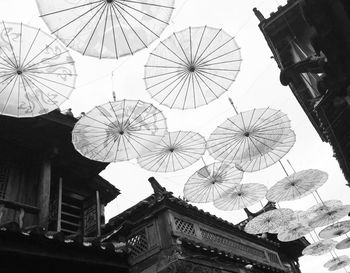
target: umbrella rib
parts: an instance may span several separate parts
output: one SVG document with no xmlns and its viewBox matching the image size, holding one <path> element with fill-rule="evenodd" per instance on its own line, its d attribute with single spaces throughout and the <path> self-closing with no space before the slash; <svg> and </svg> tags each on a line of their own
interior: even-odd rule
<svg viewBox="0 0 350 273">
<path fill-rule="evenodd" d="M 184 67 L 185 62 L 179 57 L 178 58 L 184 63 L 180 63 L 173 60 L 159 55 L 154 53 L 155 52 L 152 52 L 149 54 L 157 57 L 161 59 L 163 59 L 170 62 L 177 64 L 182 67 Z M 163 42 L 159 42 L 162 44 L 167 47 Z M 170 48 L 169 51 L 171 51 Z M 177 56 L 176 54 L 175 56 Z"/>
<path fill-rule="evenodd" d="M 17 104 L 19 107 L 20 103 L 20 95 L 21 89 L 20 82 L 21 78 L 20 77 L 18 81 L 17 92 Z M 20 110 L 18 106 L 17 109 L 17 117 L 21 116 L 19 114 L 19 112 Z"/>
<path fill-rule="evenodd" d="M 119 129 L 117 128 L 119 127 L 114 124 L 114 121 L 111 120 L 100 108 L 101 108 L 107 111 L 108 112 L 106 109 L 101 106 L 97 106 L 95 107 L 110 123 L 110 125 L 105 124 L 109 127 L 113 129 Z M 120 125 L 120 124 L 117 118 L 118 125 Z"/>
<path fill-rule="evenodd" d="M 8 31 L 5 25 L 4 21 L 2 21 L 2 25 L 3 24 L 6 36 L 11 49 L 12 54 L 15 62 L 15 67 L 18 67 L 17 59 L 15 53 L 11 42 L 9 36 Z"/>
<path fill-rule="evenodd" d="M 67 100 L 68 98 L 68 97 L 62 94 L 54 89 L 39 81 L 34 77 L 27 74 L 28 75 L 24 75 L 22 76 L 29 78 L 27 79 L 31 79 L 31 82 L 35 85 L 33 81 L 37 81 L 35 82 L 39 83 L 45 87 L 49 89 L 62 97 L 66 98 Z"/>
<path fill-rule="evenodd" d="M 101 45 L 99 58 L 101 59 L 103 50 L 103 47 L 105 39 L 106 29 L 108 18 L 108 14 L 111 9 L 111 6 L 109 5 L 106 11 L 105 21 L 104 26 L 103 32 L 102 41 Z"/>
<path fill-rule="evenodd" d="M 118 59 L 118 54 L 117 45 L 115 31 L 115 27 L 114 25 L 112 12 L 111 10 L 110 13 L 112 28 L 113 37 L 114 47 L 116 59 Z M 113 9 L 112 5 L 111 7 L 110 5 L 110 9 Z"/>
<path fill-rule="evenodd" d="M 258 116 L 256 120 L 251 126 L 251 128 L 255 128 L 256 124 L 258 124 L 259 121 L 260 123 L 262 118 L 269 109 L 270 108 L 266 108 L 264 109 L 263 110 L 259 117 Z"/>
<path fill-rule="evenodd" d="M 231 81 L 234 81 L 234 79 L 219 75 L 206 71 L 206 69 L 198 69 L 197 71 L 198 73 L 202 73 L 206 74 L 220 78 Z M 214 81 L 215 83 L 224 89 L 227 90 L 227 89 L 218 84 Z"/>
<path fill-rule="evenodd" d="M 236 62 L 240 62 L 243 60 L 241 59 L 235 59 L 227 61 L 223 61 L 215 63 L 210 63 L 210 62 L 218 59 L 225 56 L 230 54 L 236 51 L 237 50 L 231 50 L 229 51 L 218 56 L 217 56 L 205 61 L 206 62 L 202 62 L 197 66 L 202 68 L 203 67 L 215 65 L 220 64 L 232 63 Z"/>
<path fill-rule="evenodd" d="M 153 169 L 156 165 L 159 166 L 155 169 L 159 170 L 160 167 L 163 163 L 168 155 L 164 153 L 158 153 L 160 154 L 152 155 L 146 155 L 139 158 L 139 164 L 144 168 L 148 170 L 155 170 Z M 153 165 L 150 165 L 151 164 Z"/>
<path fill-rule="evenodd" d="M 75 9 L 86 6 L 97 3 L 102 2 L 104 2 L 104 0 L 101 0 L 93 2 L 80 5 L 65 9 L 56 11 L 49 13 L 41 15 L 39 16 L 42 17 L 43 17 L 59 13 L 72 10 Z"/>
<path fill-rule="evenodd" d="M 0 78 L 5 77 L 11 76 L 9 77 L 13 76 L 17 76 L 15 75 L 17 74 L 12 71 L 8 72 L 10 73 L 2 74 L 1 73 Z"/>
<path fill-rule="evenodd" d="M 95 9 L 100 6 L 100 8 L 88 21 L 80 30 L 73 38 L 68 44 L 67 46 L 71 43 L 90 22 L 101 9 L 106 5 L 104 1 L 100 1 L 100 3 L 90 9 L 82 14 L 81 14 L 77 17 L 73 19 L 67 23 L 57 29 L 50 34 L 53 34 L 59 31 L 80 18 L 89 13 Z"/>
<path fill-rule="evenodd" d="M 139 103 L 139 101 L 137 101 L 137 102 L 133 107 L 132 111 L 129 113 L 127 118 L 125 122 L 122 123 L 126 125 L 124 128 L 124 130 L 127 130 L 132 124 L 136 120 L 145 112 L 149 109 L 151 105 L 150 104 L 147 108 L 143 109 L 143 111 L 135 118 L 130 122 L 130 119 L 133 114 L 135 111 Z M 141 123 L 139 122 L 135 124 Z"/>
<path fill-rule="evenodd" d="M 180 42 L 179 41 L 177 36 L 175 32 L 173 34 L 175 38 L 175 39 L 177 42 L 179 46 L 187 61 L 187 64 L 191 63 L 191 62 L 188 58 Z M 191 39 L 190 41 L 190 48 L 191 46 Z M 184 63 L 186 63 L 185 61 Z"/>
<path fill-rule="evenodd" d="M 176 83 L 176 86 L 171 90 L 169 92 L 161 102 L 162 103 L 164 102 L 175 89 L 180 83 L 182 81 L 183 81 L 182 84 L 175 97 L 170 108 L 174 108 L 173 107 L 180 94 L 181 93 L 184 86 L 186 82 L 189 78 L 189 73 L 186 73 L 184 77 L 183 78 L 185 79 L 181 79 L 177 85 Z"/>
<path fill-rule="evenodd" d="M 196 104 L 196 96 L 194 79 L 194 75 L 193 73 L 189 76 L 191 77 L 192 89 L 193 102 L 193 106 L 195 109 L 197 105 Z"/>
<path fill-rule="evenodd" d="M 124 1 L 119 1 L 114 3 L 117 5 L 122 5 L 137 12 L 147 16 L 153 19 L 163 23 L 167 25 L 168 25 L 168 22 L 162 20 L 152 15 L 142 11 L 138 9 L 128 5 L 122 2 L 126 2 Z M 124 9 L 123 10 L 126 12 Z"/>
<path fill-rule="evenodd" d="M 36 75 L 35 77 L 39 78 L 43 80 L 58 84 L 64 86 L 69 87 L 67 88 L 72 88 L 73 90 L 74 86 L 67 85 L 63 83 L 57 81 L 46 79 L 48 78 L 39 77 L 41 76 Z"/>
<path fill-rule="evenodd" d="M 7 60 L 2 57 L 0 58 L 5 61 L 9 66 L 6 66 L 11 69 L 12 69 L 16 67 L 16 66 L 12 61 L 11 59 L 6 53 L 2 47 L 0 47 L 0 48 L 9 61 L 9 63 Z M 3 64 L 1 64 L 5 66 L 7 65 Z"/>
<path fill-rule="evenodd" d="M 11 82 L 15 77 L 15 75 L 13 74 L 7 77 L 7 78 L 0 82 L 0 84 L 1 84 L 9 80 L 9 79 L 11 80 L 1 89 L 0 93 L 0 95 Z M 9 78 L 13 78 L 11 79 Z"/>
<path fill-rule="evenodd" d="M 172 84 L 178 80 L 180 79 L 180 83 L 182 78 L 186 76 L 186 74 L 185 72 L 181 72 L 174 75 L 164 80 L 160 81 L 156 83 L 151 86 L 147 87 L 146 90 L 148 90 L 156 86 L 166 82 L 175 78 L 177 78 L 171 82 L 166 86 L 162 88 L 162 89 L 152 96 L 153 97 L 157 96 L 160 93 L 170 86 Z M 175 89 L 176 87 L 179 83 L 174 87 Z"/>
<path fill-rule="evenodd" d="M 199 74 L 201 73 L 195 73 L 196 75 L 196 77 L 198 77 L 210 91 L 217 99 L 218 97 L 216 94 L 209 86 L 206 82 L 206 80 L 205 82 Z"/>
<path fill-rule="evenodd" d="M 155 78 L 163 76 L 172 74 L 176 73 L 183 72 L 183 70 L 177 70 L 173 71 L 160 74 L 158 74 L 151 76 L 144 77 L 144 79 L 148 79 Z M 177 66 L 176 68 L 178 68 Z"/>
<path fill-rule="evenodd" d="M 138 134 L 129 133 L 130 137 L 136 138 L 156 145 L 159 145 L 159 143 L 146 138 L 144 138 L 138 135 L 143 135 L 138 133 Z M 149 148 L 145 146 L 148 150 L 149 150 Z M 151 135 L 147 135 L 145 136 L 149 136 Z"/>
<path fill-rule="evenodd" d="M 190 46 L 190 62 L 192 65 L 193 61 L 192 46 L 192 38 L 191 27 L 189 27 L 189 34 L 190 40 L 189 38 Z"/>
<path fill-rule="evenodd" d="M 8 96 L 7 97 L 6 101 L 1 112 L 2 113 L 4 112 L 7 106 L 9 100 L 13 92 L 15 85 L 17 81 L 18 76 L 14 77 L 15 81 L 14 81 L 11 89 Z M 12 83 L 12 80 L 11 81 Z"/>
<path fill-rule="evenodd" d="M 213 50 L 204 57 L 203 56 L 200 60 L 199 58 L 198 61 L 199 63 L 204 61 L 205 60 L 211 55 L 219 50 L 231 41 L 234 40 L 234 37 L 232 37 L 227 41 L 225 42 L 221 45 Z M 234 51 L 240 50 L 239 46 L 238 49 L 237 47 Z"/>
<path fill-rule="evenodd" d="M 206 104 L 208 104 L 208 102 L 204 94 L 204 92 L 198 80 L 196 73 L 193 73 L 193 75 L 195 79 L 200 91 L 203 98 Z M 192 88 L 194 89 L 194 87 Z M 194 92 L 196 91 L 192 91 Z"/>
<path fill-rule="evenodd" d="M 33 67 L 39 64 L 43 63 L 47 61 L 58 57 L 58 56 L 62 56 L 61 55 L 66 53 L 70 51 L 66 50 L 62 52 L 60 52 L 60 53 L 45 59 L 43 59 L 36 63 L 32 64 L 29 66 L 26 65 L 29 63 L 26 64 L 25 71 L 28 69 Z"/>
<path fill-rule="evenodd" d="M 61 76 L 59 75 L 73 76 L 77 76 L 77 74 L 73 73 L 75 74 L 71 73 L 63 73 L 47 72 L 31 72 L 33 71 L 29 72 L 28 70 L 28 73 L 37 74 L 44 74 L 53 75 L 57 75 Z"/>
<path fill-rule="evenodd" d="M 145 5 L 154 6 L 158 7 L 167 8 L 174 9 L 174 7 L 172 6 L 168 6 L 162 5 L 151 3 L 143 2 L 128 0 L 122 0 L 125 2 L 140 4 Z"/>
<path fill-rule="evenodd" d="M 227 91 L 227 88 L 226 88 L 219 84 L 215 81 L 210 78 L 204 74 L 203 73 L 211 74 L 211 73 L 198 70 L 197 69 L 197 73 L 204 77 L 218 86 L 224 90 Z M 218 98 L 216 94 L 215 96 Z M 232 79 L 231 81 L 233 81 Z"/>
<path fill-rule="evenodd" d="M 19 46 L 18 59 L 19 57 L 18 61 L 19 67 L 21 67 L 21 63 L 22 47 L 22 35 L 23 25 L 21 21 L 20 26 L 20 41 Z"/>
<path fill-rule="evenodd" d="M 30 68 L 28 69 L 27 67 L 26 70 L 28 72 L 36 73 L 31 71 L 45 68 L 53 67 L 61 65 L 70 64 L 74 64 L 74 61 L 70 61 L 68 62 L 61 63 L 57 63 L 50 65 L 45 66 Z"/>
<path fill-rule="evenodd" d="M 194 64 L 197 65 L 199 61 L 205 52 L 210 46 L 212 43 L 216 38 L 222 30 L 223 29 L 219 29 L 219 30 L 214 36 L 204 49 L 197 59 L 195 60 Z"/>
<path fill-rule="evenodd" d="M 146 48 L 147 46 L 147 45 L 142 39 L 136 31 L 130 24 L 126 19 L 122 13 L 120 12 L 118 8 L 116 8 L 119 13 L 124 20 L 130 28 L 141 42 Z M 121 6 L 120 8 L 122 9 Z"/>
<path fill-rule="evenodd" d="M 151 65 L 146 65 L 148 64 L 144 65 L 144 67 L 160 68 L 172 69 L 173 68 L 177 69 L 180 67 L 176 66 L 165 66 Z"/>
<path fill-rule="evenodd" d="M 85 55 L 86 52 L 94 35 L 95 35 L 96 30 L 98 27 L 101 21 L 101 19 L 106 10 L 107 5 L 105 4 L 96 12 L 94 16 L 92 16 L 88 22 L 84 26 L 77 34 L 68 44 L 67 46 L 71 45 L 70 44 L 81 32 L 91 21 L 97 14 L 102 8 L 103 8 L 102 12 L 101 12 L 97 22 L 90 36 L 88 41 L 82 54 Z M 102 39 L 102 43 L 101 50 L 102 52 L 103 41 Z M 107 17 L 109 15 L 106 15 L 106 19 Z M 104 40 L 104 36 L 103 34 L 103 38 Z"/>
</svg>

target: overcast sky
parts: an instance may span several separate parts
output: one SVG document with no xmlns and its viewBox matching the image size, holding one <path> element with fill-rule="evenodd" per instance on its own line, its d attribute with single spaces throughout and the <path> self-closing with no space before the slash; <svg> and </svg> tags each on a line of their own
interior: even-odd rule
<svg viewBox="0 0 350 273">
<path fill-rule="evenodd" d="M 117 99 L 140 99 L 151 102 L 164 112 L 167 117 L 169 131 L 182 130 L 193 130 L 207 138 L 213 130 L 227 118 L 235 114 L 227 98 L 232 98 L 240 112 L 254 108 L 269 107 L 281 110 L 287 114 L 292 122 L 292 128 L 296 131 L 297 140 L 295 145 L 282 161 L 290 173 L 293 172 L 286 162 L 287 158 L 297 171 L 314 168 L 326 171 L 329 175 L 328 181 L 318 192 L 324 200 L 341 199 L 345 205 L 350 203 L 349 188 L 345 186 L 346 182 L 328 144 L 322 142 L 289 89 L 279 84 L 279 70 L 275 61 L 271 58 L 272 54 L 258 27 L 258 21 L 251 10 L 256 6 L 268 18 L 271 11 L 276 11 L 278 5 L 286 1 L 259 0 L 176 0 L 176 7 L 169 26 L 160 38 L 164 39 L 173 32 L 192 26 L 201 26 L 205 25 L 221 28 L 236 38 L 241 50 L 243 60 L 240 73 L 228 92 L 212 103 L 194 110 L 171 110 L 152 100 L 145 88 L 143 80 L 144 66 L 150 53 L 157 44 L 157 41 L 148 48 L 130 57 L 124 57 L 117 60 L 100 60 L 71 52 L 76 64 L 78 76 L 76 88 L 71 97 L 60 109 L 72 108 L 76 117 L 82 111 L 86 112 L 96 105 L 112 100 L 112 86 L 116 93 Z M 147 181 L 147 177 L 154 176 L 165 187 L 176 196 L 182 196 L 183 185 L 192 174 L 202 166 L 201 160 L 187 169 L 172 173 L 154 173 L 141 169 L 134 161 L 110 164 L 102 175 L 121 190 L 122 194 L 114 201 L 107 206 L 106 213 L 107 220 L 151 194 L 153 190 Z M 22 22 L 49 32 L 46 26 L 40 18 L 34 0 L 0 0 L 0 18 L 5 21 Z M 262 183 L 269 187 L 286 175 L 278 163 L 271 167 L 259 172 L 244 175 L 243 182 L 251 182 Z M 331 258 L 330 253 L 322 256 L 312 257 L 304 257 L 300 259 L 302 273 L 326 272 L 322 265 Z M 212 204 L 197 206 L 227 220 L 236 223 L 246 218 L 243 211 L 224 212 L 216 209 Z M 289 207 L 295 210 L 306 209 L 315 204 L 313 197 L 309 196 L 297 201 L 280 203 L 281 207 Z M 215 162 L 207 153 L 204 158 L 207 163 Z M 350 254 L 349 250 L 338 251 L 338 255 Z M 253 211 L 260 209 L 260 204 L 249 208 Z M 337 239 L 341 240 L 344 236 Z"/>
</svg>

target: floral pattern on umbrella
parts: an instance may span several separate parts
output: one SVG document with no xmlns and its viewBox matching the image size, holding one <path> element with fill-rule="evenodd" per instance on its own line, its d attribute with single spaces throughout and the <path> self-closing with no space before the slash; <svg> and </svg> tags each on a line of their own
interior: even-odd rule
<svg viewBox="0 0 350 273">
<path fill-rule="evenodd" d="M 324 266 L 326 268 L 328 268 L 337 264 L 342 261 L 346 261 L 350 260 L 349 256 L 343 255 L 341 256 L 340 256 L 333 258 L 325 263 Z"/>
<path fill-rule="evenodd" d="M 312 227 L 320 227 L 335 223 L 337 221 L 348 215 L 350 211 L 350 205 L 341 205 L 343 206 L 338 206 L 328 210 L 310 219 L 309 225 Z"/>
<path fill-rule="evenodd" d="M 322 255 L 329 252 L 334 249 L 337 242 L 331 239 L 325 239 L 327 240 L 322 240 L 309 245 L 305 248 L 304 249 L 302 252 L 303 255 L 308 255 L 317 256 Z"/>
<path fill-rule="evenodd" d="M 19 118 L 26 117 L 33 117 L 45 114 L 57 108 L 70 97 L 75 85 L 76 76 L 74 62 L 67 49 L 63 46 L 53 37 L 36 28 L 20 23 L 12 23 L 2 22 L 0 25 L 0 114 Z"/>
<path fill-rule="evenodd" d="M 306 235 L 312 231 L 314 229 L 312 228 L 304 225 L 300 223 L 293 223 L 283 227 L 283 229 L 279 232 L 277 236 L 278 240 L 282 241 L 283 242 L 287 242 L 296 240 Z"/>
<path fill-rule="evenodd" d="M 338 222 L 332 225 L 325 228 L 319 232 L 319 237 L 323 239 L 329 239 L 343 235 L 349 232 L 350 230 L 350 220 L 346 221 Z"/>
<path fill-rule="evenodd" d="M 192 202 L 199 203 L 205 203 L 213 201 L 223 196 L 227 190 L 233 188 L 240 183 L 243 177 L 243 172 L 240 171 L 233 166 L 223 163 L 216 162 L 212 164 L 204 166 L 196 172 L 189 178 L 184 187 L 184 197 L 188 200 Z"/>
</svg>

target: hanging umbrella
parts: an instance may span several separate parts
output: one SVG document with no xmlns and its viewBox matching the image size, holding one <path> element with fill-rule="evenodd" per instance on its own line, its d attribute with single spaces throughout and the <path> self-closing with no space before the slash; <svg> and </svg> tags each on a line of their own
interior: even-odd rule
<svg viewBox="0 0 350 273">
<path fill-rule="evenodd" d="M 328 200 L 326 201 L 322 201 L 322 203 L 317 204 L 311 207 L 307 210 L 307 212 L 310 216 L 310 219 L 314 217 L 330 210 L 334 208 L 342 205 L 342 202 L 339 200 Z"/>
<path fill-rule="evenodd" d="M 315 228 L 316 227 L 320 227 L 335 223 L 337 221 L 346 216 L 347 216 L 350 211 L 350 205 L 341 205 L 343 206 L 338 206 L 319 214 L 311 219 L 310 220 L 310 226 Z"/>
<path fill-rule="evenodd" d="M 349 257 L 345 255 L 343 255 L 333 258 L 324 264 L 324 267 L 328 268 L 342 261 L 346 261 L 350 260 L 350 258 Z"/>
<path fill-rule="evenodd" d="M 334 249 L 337 242 L 331 239 L 325 239 L 327 240 L 322 240 L 309 245 L 305 248 L 304 249 L 302 252 L 303 255 L 308 255 L 317 256 L 322 255 Z"/>
<path fill-rule="evenodd" d="M 299 199 L 309 194 L 314 191 L 321 186 L 327 181 L 328 177 L 327 173 L 319 170 L 313 169 L 309 169 L 298 172 L 284 178 L 271 187 L 267 193 L 266 197 L 269 201 L 276 202 L 287 201 Z"/>
<path fill-rule="evenodd" d="M 227 91 L 235 79 L 240 69 L 241 60 L 240 49 L 233 38 L 223 30 L 205 26 L 206 27 L 190 27 L 179 32 L 175 33 L 160 43 L 151 54 L 145 67 L 145 78 L 146 88 L 152 97 L 160 103 L 171 108 L 184 109 L 195 108 L 206 104 L 220 97 L 223 93 Z"/>
<path fill-rule="evenodd" d="M 338 263 L 337 263 L 328 268 L 329 271 L 334 271 L 345 267 L 349 265 L 350 265 L 350 259 L 346 260 L 339 261 Z"/>
<path fill-rule="evenodd" d="M 205 203 L 213 201 L 222 196 L 226 191 L 240 183 L 243 177 L 243 172 L 239 171 L 233 166 L 226 164 L 217 162 L 203 167 L 196 172 L 189 178 L 184 187 L 184 197 L 188 200 L 192 202 L 199 203 Z"/>
<path fill-rule="evenodd" d="M 66 48 L 59 43 L 52 37 L 39 29 L 23 24 L 2 22 L 0 25 L 0 33 L 2 34 L 0 38 L 0 114 L 19 118 L 24 117 L 32 117 L 44 114 L 56 109 L 69 98 L 74 87 L 76 78 L 74 62 Z"/>
<path fill-rule="evenodd" d="M 62 0 L 49 1 L 45 0 L 37 0 L 39 11 L 42 17 L 49 28 L 65 45 L 85 55 L 102 58 L 118 58 L 122 56 L 132 54 L 146 47 L 156 39 L 158 38 L 168 24 L 173 10 L 174 0 L 144 0 L 140 1 L 124 0 L 82 0 L 78 1 Z"/>
<path fill-rule="evenodd" d="M 346 238 L 344 239 L 338 243 L 337 242 L 336 249 L 342 250 L 340 249 L 345 249 L 350 248 L 350 238 Z"/>
<path fill-rule="evenodd" d="M 288 227 L 289 226 L 293 225 L 293 226 L 297 225 L 308 226 L 308 221 L 306 221 L 307 217 L 305 214 L 307 212 L 299 211 L 293 211 L 289 209 L 287 211 L 286 209 L 282 215 L 282 221 L 278 227 L 277 226 L 275 230 L 273 229 L 268 232 L 271 233 L 279 233 L 285 231 Z"/>
<path fill-rule="evenodd" d="M 143 168 L 150 171 L 159 172 L 173 172 L 188 167 L 200 159 L 204 155 L 206 144 L 204 137 L 197 133 L 189 131 L 177 131 L 175 132 L 170 132 L 166 133 L 159 143 L 150 151 L 138 158 L 138 164 Z"/>
<path fill-rule="evenodd" d="M 319 237 L 324 239 L 328 239 L 340 236 L 345 234 L 349 232 L 350 230 L 350 222 L 349 220 L 347 221 L 338 222 L 332 225 L 327 227 L 320 231 L 319 236 Z"/>
<path fill-rule="evenodd" d="M 267 232 L 269 232 L 272 230 L 276 230 L 276 229 L 282 222 L 283 215 L 289 210 L 291 214 L 293 210 L 285 209 L 273 209 L 275 210 L 268 211 L 261 214 L 249 221 L 245 227 L 245 231 L 248 233 L 253 234 L 259 234 Z"/>
<path fill-rule="evenodd" d="M 244 184 L 240 184 L 226 191 L 225 193 L 221 198 L 214 200 L 214 206 L 219 209 L 226 211 L 243 209 L 255 204 L 260 201 L 265 197 L 267 190 L 266 186 L 261 184 L 255 183 L 248 183 Z"/>
<path fill-rule="evenodd" d="M 236 163 L 236 167 L 241 170 L 245 172 L 252 172 L 261 170 L 266 168 L 272 165 L 282 158 L 285 154 L 286 155 L 293 146 L 295 144 L 296 138 L 295 134 L 293 130 L 290 130 L 289 134 L 279 142 L 279 144 L 272 150 L 263 155 L 252 160 L 244 161 L 245 162 Z"/>
<path fill-rule="evenodd" d="M 122 101 L 109 102 L 94 108 L 79 120 L 75 125 L 72 132 L 72 142 L 77 151 L 87 158 L 104 162 L 120 161 L 133 159 L 153 150 L 153 148 L 157 145 L 164 135 L 166 131 L 166 121 L 163 113 L 151 104 L 137 100 L 120 100 Z"/>
<path fill-rule="evenodd" d="M 314 229 L 301 223 L 292 223 L 283 227 L 282 231 L 281 229 L 277 236 L 278 240 L 285 242 L 293 241 L 302 237 L 309 233 Z"/>
<path fill-rule="evenodd" d="M 251 161 L 272 151 L 282 143 L 285 138 L 290 134 L 290 122 L 287 116 L 280 111 L 268 108 L 263 108 L 261 109 L 255 109 L 240 113 L 228 119 L 215 129 L 210 136 L 207 145 L 209 153 L 216 159 L 223 162 L 242 163 L 240 162 Z M 274 156 L 278 157 L 276 153 Z"/>
</svg>

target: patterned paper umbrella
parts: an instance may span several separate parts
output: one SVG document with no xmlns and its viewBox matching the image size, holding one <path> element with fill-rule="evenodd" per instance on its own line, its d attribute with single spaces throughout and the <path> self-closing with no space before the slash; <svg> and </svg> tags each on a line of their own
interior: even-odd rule
<svg viewBox="0 0 350 273">
<path fill-rule="evenodd" d="M 302 211 L 293 211 L 289 209 L 287 211 L 286 209 L 282 215 L 282 221 L 278 227 L 274 230 L 273 229 L 268 232 L 271 233 L 279 233 L 285 231 L 290 225 L 297 226 L 301 225 L 304 226 L 308 226 L 308 224 L 306 212 Z"/>
<path fill-rule="evenodd" d="M 226 211 L 237 210 L 241 209 L 246 208 L 260 201 L 265 197 L 267 190 L 266 186 L 261 184 L 255 183 L 247 183 L 245 184 L 241 184 L 231 189 L 227 190 L 225 194 L 221 198 L 214 200 L 214 206 L 219 209 Z"/>
<path fill-rule="evenodd" d="M 146 88 L 153 98 L 162 104 L 171 108 L 184 109 L 195 108 L 207 104 L 216 99 L 228 90 L 239 72 L 241 60 L 240 49 L 233 38 L 223 30 L 205 26 L 206 27 L 190 27 L 179 32 L 175 33 L 162 42 L 151 54 L 145 67 L 145 78 Z"/>
<path fill-rule="evenodd" d="M 69 98 L 74 87 L 76 77 L 74 63 L 67 49 L 59 43 L 54 38 L 38 29 L 24 24 L 10 23 L 1 22 L 0 28 L 0 114 L 16 117 L 33 117 L 47 113 L 57 108 Z"/>
<path fill-rule="evenodd" d="M 322 202 L 311 207 L 307 210 L 307 214 L 311 215 L 310 216 L 310 219 L 314 217 L 330 210 L 334 208 L 342 205 L 342 202 L 339 200 L 329 200 L 325 201 Z"/>
<path fill-rule="evenodd" d="M 320 237 L 324 239 L 328 239 L 340 236 L 345 234 L 349 232 L 350 230 L 350 220 L 346 221 L 339 222 L 327 227 L 320 231 L 319 236 Z"/>
<path fill-rule="evenodd" d="M 269 232 L 272 230 L 276 230 L 276 229 L 282 222 L 283 215 L 285 214 L 287 209 L 273 209 L 275 210 L 268 211 L 261 214 L 249 221 L 245 227 L 245 231 L 248 233 L 253 234 L 259 234 L 267 232 Z M 292 210 L 290 210 L 290 213 L 292 213 Z"/>
<path fill-rule="evenodd" d="M 299 199 L 309 194 L 314 191 L 321 186 L 327 181 L 328 177 L 327 173 L 322 171 L 313 169 L 309 169 L 298 172 L 286 177 L 278 182 L 273 186 L 270 189 L 267 193 L 266 197 L 269 201 L 276 202 L 287 201 Z"/>
<path fill-rule="evenodd" d="M 280 145 L 290 132 L 290 122 L 287 116 L 280 111 L 268 108 L 261 109 L 255 109 L 240 113 L 228 119 L 215 129 L 210 136 L 207 145 L 210 154 L 216 159 L 223 162 L 235 163 L 239 163 L 247 161 L 251 161 L 268 153 L 278 158 L 278 155 L 270 152 Z"/>
<path fill-rule="evenodd" d="M 266 168 L 274 164 L 279 160 L 285 155 L 286 155 L 293 146 L 295 144 L 296 138 L 295 134 L 293 130 L 290 130 L 289 134 L 284 138 L 279 143 L 274 149 L 261 156 L 254 159 L 250 161 L 250 160 L 238 163 L 236 163 L 236 167 L 241 170 L 245 172 L 253 172 L 261 170 Z"/>
<path fill-rule="evenodd" d="M 206 144 L 204 137 L 197 133 L 189 131 L 177 131 L 175 132 L 170 132 L 166 133 L 159 143 L 150 151 L 138 158 L 138 164 L 143 168 L 150 171 L 159 172 L 173 172 L 188 167 L 200 159 L 204 155 Z"/>
<path fill-rule="evenodd" d="M 315 218 L 310 219 L 310 226 L 315 228 L 316 227 L 320 227 L 335 223 L 337 221 L 346 216 L 347 216 L 350 211 L 350 205 L 344 205 L 336 207 L 335 207 L 329 210 L 325 211 L 319 215 L 314 217 Z"/>
<path fill-rule="evenodd" d="M 350 260 L 350 258 L 348 256 L 344 255 L 341 256 L 333 258 L 324 264 L 324 267 L 328 268 L 342 261 L 346 261 Z"/>
<path fill-rule="evenodd" d="M 173 10 L 174 0 L 142 0 L 138 1 L 128 0 L 80 0 L 76 1 L 66 0 L 57 0 L 53 1 L 41 0 L 37 0 L 38 6 L 41 16 L 51 31 L 67 46 L 85 55 L 102 58 L 118 58 L 122 56 L 132 54 L 146 47 L 156 39 L 158 38 L 168 24 Z"/>
<path fill-rule="evenodd" d="M 330 272 L 331 271 L 335 271 L 339 269 L 343 268 L 349 265 L 350 265 L 350 260 L 343 260 L 341 261 L 340 261 L 336 264 L 335 264 L 328 268 Z"/>
<path fill-rule="evenodd" d="M 345 239 L 341 241 L 338 244 L 337 242 L 336 249 L 345 249 L 350 248 L 350 238 L 345 238 Z"/>
<path fill-rule="evenodd" d="M 75 148 L 84 156 L 91 159 L 106 162 L 121 161 L 133 159 L 153 150 L 163 137 L 166 131 L 166 121 L 163 113 L 151 104 L 145 102 L 132 100 L 120 100 L 122 101 L 111 102 L 95 107 L 79 120 L 74 127 L 72 134 L 72 141 Z"/>
<path fill-rule="evenodd" d="M 203 167 L 196 172 L 189 178 L 184 187 L 184 197 L 188 200 L 192 202 L 199 203 L 205 203 L 213 201 L 222 196 L 226 191 L 240 183 L 243 177 L 243 172 L 239 171 L 233 166 L 226 164 L 217 162 Z"/>
<path fill-rule="evenodd" d="M 309 245 L 305 248 L 304 249 L 302 252 L 303 255 L 308 255 L 317 256 L 322 255 L 334 249 L 337 242 L 331 239 L 325 239 L 327 240 L 322 240 Z"/>
<path fill-rule="evenodd" d="M 293 223 L 284 227 L 283 230 L 278 233 L 278 237 L 277 235 L 278 240 L 285 242 L 293 241 L 302 237 L 309 233 L 314 229 L 312 228 L 304 225 L 300 223 Z"/>
</svg>

